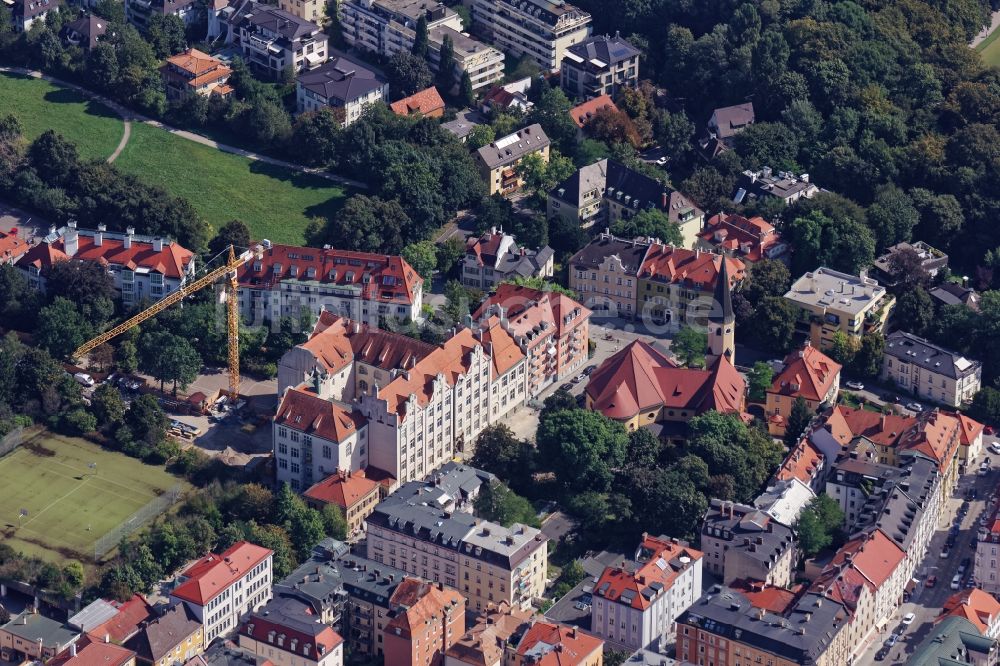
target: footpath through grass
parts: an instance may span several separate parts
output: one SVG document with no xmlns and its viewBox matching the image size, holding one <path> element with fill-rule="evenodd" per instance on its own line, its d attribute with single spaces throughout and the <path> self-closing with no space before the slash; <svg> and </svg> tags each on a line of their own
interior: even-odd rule
<svg viewBox="0 0 1000 666">
<path fill-rule="evenodd" d="M 96 541 L 127 519 L 160 494 L 178 485 L 186 490 L 191 486 L 160 467 L 148 465 L 118 452 L 106 450 L 83 439 L 60 436 L 44 430 L 26 431 L 24 442 L 12 452 L 0 459 L 0 532 L 3 542 L 17 550 L 55 562 L 78 558 L 85 563 L 92 561 Z M 19 517 L 23 508 L 28 515 Z"/>
<path fill-rule="evenodd" d="M 76 91 L 59 87 L 45 81 L 14 74 L 0 73 L 0 115 L 13 114 L 21 122 L 27 139 L 32 140 L 48 129 L 54 130 L 76 144 L 81 156 L 88 159 L 105 159 L 110 156 L 120 141 L 124 131 L 124 123 L 116 113 L 103 105 L 89 100 Z"/>
</svg>

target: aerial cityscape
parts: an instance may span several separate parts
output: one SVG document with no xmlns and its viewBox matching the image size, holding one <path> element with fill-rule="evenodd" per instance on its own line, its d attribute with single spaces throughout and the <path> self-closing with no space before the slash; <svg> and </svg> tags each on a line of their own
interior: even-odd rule
<svg viewBox="0 0 1000 666">
<path fill-rule="evenodd" d="M 1000 666 L 1000 85 L 1000 0 L 0 0 L 0 666 Z"/>
</svg>

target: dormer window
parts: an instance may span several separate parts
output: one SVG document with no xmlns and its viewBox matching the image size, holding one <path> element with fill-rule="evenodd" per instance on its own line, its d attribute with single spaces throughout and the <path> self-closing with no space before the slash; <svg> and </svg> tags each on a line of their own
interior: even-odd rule
<svg viewBox="0 0 1000 666">
<path fill-rule="evenodd" d="M 282 269 L 282 265 L 279 263 L 275 263 L 273 266 L 273 271 L 276 275 L 277 274 L 281 273 Z"/>
<path fill-rule="evenodd" d="M 262 262 L 260 261 L 255 261 L 253 267 L 253 271 L 256 272 L 261 272 L 262 270 Z"/>
<path fill-rule="evenodd" d="M 296 265 L 291 265 L 290 268 L 290 273 L 291 277 L 297 277 L 298 273 L 298 269 Z"/>
</svg>

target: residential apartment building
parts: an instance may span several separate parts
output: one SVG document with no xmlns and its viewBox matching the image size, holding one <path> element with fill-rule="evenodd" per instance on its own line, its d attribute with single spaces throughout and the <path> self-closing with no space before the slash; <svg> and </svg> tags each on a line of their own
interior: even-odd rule
<svg viewBox="0 0 1000 666">
<path fill-rule="evenodd" d="M 280 403 L 273 419 L 272 433 L 277 483 L 289 482 L 293 490 L 302 491 L 338 471 L 351 472 L 364 469 L 368 462 L 368 424 L 360 413 L 324 398 L 316 387 L 304 385 L 288 388 L 280 398 Z"/>
<path fill-rule="evenodd" d="M 115 34 L 107 35 L 108 25 L 104 18 L 90 14 L 84 14 L 78 18 L 65 24 L 61 31 L 61 36 L 66 44 L 80 47 L 85 51 L 89 51 L 96 47 L 98 43 Z"/>
<path fill-rule="evenodd" d="M 706 220 L 704 228 L 698 233 L 696 247 L 701 249 L 721 253 L 740 259 L 746 263 L 751 263 L 765 259 L 781 259 L 787 255 L 789 247 L 772 225 L 759 216 L 747 218 L 737 214 L 720 213 Z"/>
<path fill-rule="evenodd" d="M 786 204 L 790 204 L 802 198 L 810 198 L 816 195 L 820 190 L 816 185 L 810 182 L 809 174 L 802 174 L 798 176 L 789 172 L 773 172 L 770 167 L 764 167 L 759 171 L 745 170 L 737 182 L 733 199 L 734 203 L 743 204 L 759 199 L 778 198 Z"/>
<path fill-rule="evenodd" d="M 117 293 L 124 305 L 131 306 L 146 300 L 156 301 L 175 291 L 195 274 L 195 258 L 193 252 L 168 239 L 136 235 L 131 227 L 123 233 L 107 232 L 104 225 L 98 225 L 97 230 L 77 230 L 75 222 L 70 221 L 67 226 L 57 230 L 53 227 L 44 239 L 29 249 L 14 265 L 24 273 L 32 286 L 44 293 L 49 269 L 56 262 L 69 260 L 96 261 L 106 267 L 112 278 Z"/>
<path fill-rule="evenodd" d="M 976 587 L 990 594 L 1000 595 L 1000 550 L 1000 511 L 996 506 L 988 510 L 986 523 L 978 528 L 978 538 L 973 567 L 973 579 Z"/>
<path fill-rule="evenodd" d="M 796 559 L 794 534 L 791 528 L 776 521 L 769 515 L 753 507 L 712 498 L 701 527 L 701 546 L 704 557 L 703 567 L 709 572 L 722 578 L 725 585 L 739 579 L 748 579 L 760 581 L 779 587 L 789 587 L 793 580 L 793 569 Z"/>
<path fill-rule="evenodd" d="M 343 666 L 343 639 L 332 627 L 318 621 L 310 605 L 292 597 L 283 596 L 271 600 L 261 609 L 251 613 L 239 629 L 238 644 L 243 651 L 256 657 L 259 662 L 267 661 L 277 666 Z"/>
<path fill-rule="evenodd" d="M 318 24 L 323 24 L 326 17 L 326 4 L 320 0 L 278 0 L 278 8 L 289 13 L 294 15 L 303 20 Z"/>
<path fill-rule="evenodd" d="M 274 80 L 279 80 L 290 72 L 292 76 L 318 67 L 329 60 L 328 38 L 316 24 L 287 11 L 256 2 L 245 5 L 234 24 L 238 29 L 239 43 L 244 59 L 253 70 L 262 76 Z"/>
<path fill-rule="evenodd" d="M 492 323 L 492 329 L 498 333 L 502 331 L 511 337 L 525 360 L 527 399 L 536 397 L 549 385 L 580 372 L 588 360 L 589 326 L 591 311 L 570 297 L 556 292 L 546 292 L 507 283 L 500 285 L 493 294 L 482 303 L 474 316 L 477 320 Z M 509 355 L 514 359 L 514 349 L 509 349 Z M 494 342 L 494 351 L 499 346 Z"/>
<path fill-rule="evenodd" d="M 874 277 L 882 284 L 891 287 L 897 286 L 904 271 L 916 269 L 923 272 L 927 278 L 935 278 L 941 270 L 947 268 L 949 259 L 947 254 L 934 248 L 922 241 L 917 241 L 910 243 L 904 241 L 887 248 L 884 254 L 876 259 L 873 266 Z"/>
<path fill-rule="evenodd" d="M 636 303 L 638 284 L 638 274 L 649 248 L 649 241 L 645 239 L 620 239 L 605 230 L 568 260 L 569 287 L 581 297 L 585 306 L 598 316 L 612 318 L 621 317 L 631 319 L 637 315 Z"/>
<path fill-rule="evenodd" d="M 753 503 L 756 508 L 763 511 L 782 524 L 789 526 L 795 526 L 802 512 L 816 496 L 810 485 L 795 477 L 783 480 L 777 479 L 770 483 L 764 491 L 754 499 Z"/>
<path fill-rule="evenodd" d="M 752 102 L 714 109 L 709 119 L 707 127 L 709 138 L 718 141 L 726 149 L 732 148 L 734 144 L 734 137 L 747 127 L 755 122 L 755 112 Z"/>
<path fill-rule="evenodd" d="M 388 102 L 388 82 L 368 68 L 344 57 L 336 57 L 315 69 L 301 74 L 296 78 L 296 93 L 297 109 L 299 113 L 314 111 L 326 108 L 343 109 L 344 116 L 343 125 L 347 126 L 358 120 L 369 105 Z"/>
<path fill-rule="evenodd" d="M 141 594 L 135 594 L 125 601 L 97 599 L 69 618 L 68 624 L 84 633 L 88 633 L 118 644 L 123 644 L 138 633 L 151 617 L 155 616 L 155 611 Z"/>
<path fill-rule="evenodd" d="M 591 612 L 591 632 L 609 642 L 624 647 L 631 651 L 649 646 L 666 636 L 675 634 L 675 619 L 701 596 L 702 588 L 702 553 L 675 539 L 645 535 L 637 549 L 631 566 L 606 567 L 594 585 Z"/>
<path fill-rule="evenodd" d="M 568 3 L 549 0 L 470 0 L 470 7 L 474 29 L 499 48 L 515 57 L 526 55 L 535 60 L 544 71 L 555 71 L 559 69 L 566 51 L 569 47 L 585 40 L 591 34 L 591 15 Z"/>
<path fill-rule="evenodd" d="M 852 339 L 860 340 L 865 333 L 883 333 L 896 301 L 876 280 L 864 276 L 855 276 L 821 267 L 803 275 L 794 282 L 785 296 L 801 312 L 795 328 L 800 332 L 806 334 L 812 345 L 822 350 L 830 350 L 834 334 L 840 332 Z"/>
<path fill-rule="evenodd" d="M 380 498 L 380 485 L 375 481 L 366 477 L 363 470 L 358 471 L 336 472 L 305 490 L 303 496 L 308 505 L 320 511 L 328 504 L 333 504 L 341 508 L 348 526 L 348 534 L 352 535 L 360 532 L 367 517 L 374 509 Z"/>
<path fill-rule="evenodd" d="M 215 94 L 223 96 L 228 95 L 233 89 L 227 83 L 232 70 L 219 60 L 196 49 L 188 49 L 187 51 L 168 57 L 165 63 L 159 70 L 165 87 L 168 101 L 182 101 L 193 95 L 206 95 Z"/>
<path fill-rule="evenodd" d="M 400 568 L 405 572 L 458 590 L 467 600 L 469 609 L 483 610 L 492 604 L 505 602 L 514 607 L 529 608 L 533 599 L 541 597 L 544 593 L 547 570 L 547 539 L 538 529 L 515 523 L 509 528 L 487 521 L 482 521 L 467 513 L 444 510 L 426 498 L 438 497 L 441 491 L 417 482 L 405 485 L 380 503 L 367 521 L 367 556 L 377 562 Z"/>
<path fill-rule="evenodd" d="M 800 397 L 804 400 L 810 411 L 817 412 L 824 408 L 835 404 L 839 391 L 841 366 L 807 342 L 802 349 L 794 351 L 785 358 L 783 368 L 774 378 L 766 393 L 765 411 L 767 416 L 769 433 L 776 437 L 784 437 L 787 425 L 795 404 Z"/>
<path fill-rule="evenodd" d="M 414 46 L 417 22 L 422 15 L 426 19 L 428 28 L 428 61 L 433 70 L 437 72 L 442 44 L 446 36 L 452 41 L 455 67 L 455 81 L 459 81 L 464 72 L 468 72 L 475 91 L 504 77 L 504 53 L 465 34 L 461 16 L 442 3 L 428 0 L 348 0 L 339 4 L 339 12 L 343 36 L 349 45 L 387 58 L 400 51 L 410 52 Z"/>
<path fill-rule="evenodd" d="M 517 167 L 523 158 L 529 155 L 538 155 L 544 163 L 548 163 L 550 142 L 539 124 L 532 124 L 478 149 L 475 156 L 481 175 L 488 185 L 488 195 L 498 194 L 507 195 L 518 190 L 523 185 L 523 181 L 517 171 Z"/>
<path fill-rule="evenodd" d="M 849 655 L 853 646 L 849 643 L 849 613 L 845 607 L 832 598 L 810 591 L 796 598 L 782 590 L 767 586 L 756 594 L 747 594 L 734 588 L 715 585 L 677 620 L 676 654 L 681 663 L 725 664 L 789 666 L 807 664 L 818 666 L 842 666 L 849 663 Z"/>
<path fill-rule="evenodd" d="M 875 631 L 876 617 L 876 584 L 857 569 L 851 566 L 828 567 L 818 574 L 809 589 L 812 593 L 823 596 L 841 605 L 847 613 L 846 642 L 850 651 L 849 663 L 861 657 L 868 647 Z"/>
<path fill-rule="evenodd" d="M 5 3 L 11 10 L 13 26 L 16 33 L 28 32 L 36 21 L 44 21 L 49 12 L 59 12 L 60 0 L 14 0 L 9 3 Z"/>
<path fill-rule="evenodd" d="M 125 642 L 125 646 L 134 651 L 138 662 L 148 666 L 171 666 L 178 663 L 185 663 L 204 652 L 205 646 L 203 625 L 185 603 L 175 603 L 143 626 L 137 634 Z"/>
<path fill-rule="evenodd" d="M 263 255 L 238 269 L 240 310 L 245 320 L 255 323 L 273 322 L 287 316 L 297 321 L 306 310 L 316 318 L 324 311 L 359 322 L 376 325 L 386 320 L 418 321 L 422 319 L 422 295 L 423 279 L 402 257 L 325 248 L 321 249 L 274 244 L 265 239 Z"/>
<path fill-rule="evenodd" d="M 45 662 L 67 649 L 80 639 L 81 632 L 69 625 L 38 614 L 34 608 L 29 608 L 21 613 L 12 616 L 8 622 L 0 627 L 0 657 L 6 661 L 20 663 L 31 660 Z"/>
<path fill-rule="evenodd" d="M 554 251 L 547 246 L 537 250 L 531 250 L 517 245 L 514 237 L 500 229 L 493 228 L 478 237 L 471 237 L 467 240 L 465 256 L 462 261 L 462 281 L 465 285 L 487 292 L 500 283 L 517 278 L 548 277 L 553 276 Z"/>
<path fill-rule="evenodd" d="M 585 228 L 596 224 L 609 227 L 620 219 L 628 219 L 644 209 L 655 209 L 667 215 L 670 222 L 678 226 L 685 248 L 693 248 L 704 221 L 704 212 L 681 193 L 670 190 L 662 183 L 610 159 L 604 159 L 580 169 L 548 192 L 547 217 L 559 216 L 568 221 L 580 223 Z"/>
<path fill-rule="evenodd" d="M 178 584 L 170 593 L 170 603 L 184 603 L 202 625 L 205 646 L 209 645 L 216 639 L 234 632 L 238 627 L 240 619 L 244 614 L 255 611 L 272 598 L 272 551 L 245 541 L 239 541 L 221 554 L 209 554 L 188 568 L 177 577 Z"/>
<path fill-rule="evenodd" d="M 439 583 L 435 585 L 412 578 L 405 578 L 395 590 L 390 600 L 390 610 L 392 617 L 385 628 L 384 639 L 385 663 L 402 666 L 425 666 L 432 663 L 440 663 L 444 653 L 465 633 L 465 611 L 466 601 L 458 592 Z"/>
<path fill-rule="evenodd" d="M 587 407 L 621 423 L 631 432 L 643 426 L 649 428 L 661 437 L 681 437 L 686 431 L 685 424 L 691 419 L 708 411 L 739 414 L 744 410 L 745 381 L 727 358 L 720 358 L 707 369 L 680 368 L 665 353 L 642 340 L 636 340 L 606 360 L 590 375 L 585 392 Z"/>
<path fill-rule="evenodd" d="M 475 624 L 445 651 L 443 666 L 502 666 L 512 660 L 521 638 L 531 626 L 533 611 L 514 608 L 504 602 L 488 607 L 477 616 Z"/>
<path fill-rule="evenodd" d="M 561 87 L 571 99 L 587 99 L 604 95 L 616 96 L 621 88 L 638 88 L 640 51 L 617 34 L 612 37 L 607 35 L 593 36 L 566 49 L 561 62 L 560 73 Z"/>
<path fill-rule="evenodd" d="M 972 588 L 965 590 L 959 591 L 947 599 L 943 605 L 938 621 L 951 616 L 964 618 L 973 623 L 982 635 L 990 639 L 996 640 L 1000 635 L 1000 602 L 993 596 L 979 589 Z"/>
<path fill-rule="evenodd" d="M 508 663 L 511 666 L 603 666 L 604 641 L 575 627 L 538 620 L 522 636 Z"/>
<path fill-rule="evenodd" d="M 928 401 L 958 407 L 970 403 L 981 387 L 982 363 L 968 358 L 925 339 L 904 331 L 896 331 L 886 336 L 881 379 L 890 381 L 906 392 L 911 392 Z"/>
<path fill-rule="evenodd" d="M 176 16 L 182 19 L 186 26 L 190 25 L 197 19 L 197 5 L 195 0 L 125 0 L 124 4 L 126 21 L 142 31 L 147 27 L 150 19 L 153 15 L 168 16 Z"/>
</svg>

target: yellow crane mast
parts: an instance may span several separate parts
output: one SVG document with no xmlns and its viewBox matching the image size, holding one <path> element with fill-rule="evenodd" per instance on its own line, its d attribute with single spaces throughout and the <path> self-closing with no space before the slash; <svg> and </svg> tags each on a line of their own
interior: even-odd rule
<svg viewBox="0 0 1000 666">
<path fill-rule="evenodd" d="M 80 359 L 98 346 L 131 329 L 186 297 L 215 282 L 222 277 L 226 278 L 227 319 L 228 335 L 229 392 L 231 399 L 238 398 L 240 384 L 239 355 L 239 317 L 237 271 L 244 264 L 254 258 L 262 257 L 262 249 L 259 245 L 236 256 L 234 247 L 230 245 L 226 264 L 209 272 L 193 282 L 182 285 L 178 290 L 156 302 L 151 306 L 120 324 L 86 342 L 74 351 L 73 357 Z"/>
</svg>

